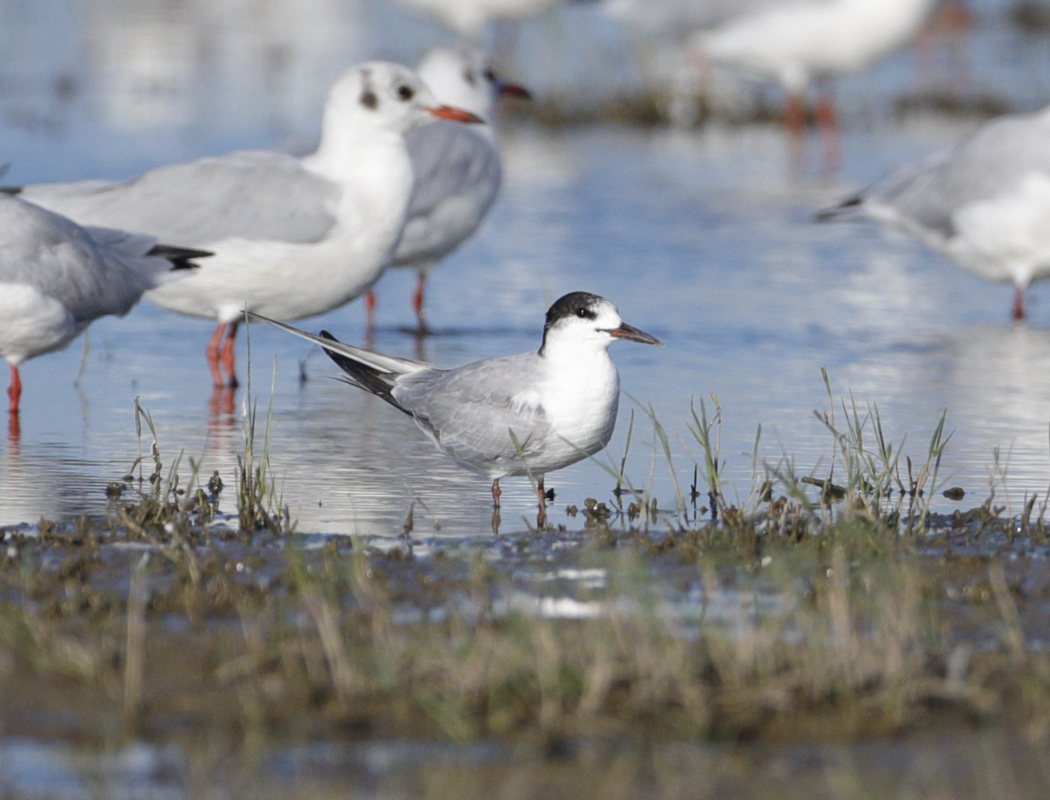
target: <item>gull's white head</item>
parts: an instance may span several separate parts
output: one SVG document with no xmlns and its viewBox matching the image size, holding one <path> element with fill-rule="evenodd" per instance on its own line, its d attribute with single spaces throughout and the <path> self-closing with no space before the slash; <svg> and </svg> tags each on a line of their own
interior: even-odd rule
<svg viewBox="0 0 1050 800">
<path fill-rule="evenodd" d="M 409 68 L 392 62 L 374 61 L 356 66 L 342 75 L 329 92 L 324 111 L 323 136 L 338 135 L 347 128 L 387 131 L 401 134 L 412 128 L 436 119 L 447 119 L 460 122 L 483 122 L 480 118 L 466 110 L 439 103 L 431 91 L 419 76 Z"/>
<path fill-rule="evenodd" d="M 501 80 L 479 50 L 471 48 L 437 48 L 428 53 L 418 65 L 419 75 L 440 101 L 468 111 L 489 120 L 494 103 L 499 96 L 508 95 L 529 98 L 529 93 L 521 86 Z"/>
<path fill-rule="evenodd" d="M 551 306 L 547 313 L 542 344 L 539 353 L 544 356 L 556 351 L 582 348 L 604 350 L 615 340 L 620 339 L 655 345 L 661 344 L 657 339 L 623 322 L 613 304 L 604 298 L 585 292 L 573 292 L 562 297 Z"/>
</svg>

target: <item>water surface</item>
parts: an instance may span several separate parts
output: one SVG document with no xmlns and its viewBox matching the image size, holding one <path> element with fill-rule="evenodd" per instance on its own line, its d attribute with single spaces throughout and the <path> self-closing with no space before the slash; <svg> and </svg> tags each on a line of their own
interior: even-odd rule
<svg viewBox="0 0 1050 800">
<path fill-rule="evenodd" d="M 549 131 L 510 121 L 504 128 L 505 186 L 493 213 L 476 237 L 434 272 L 427 304 L 438 335 L 419 343 L 399 330 L 410 324 L 411 273 L 390 273 L 381 281 L 377 350 L 449 365 L 537 348 L 546 306 L 566 291 L 588 290 L 612 299 L 626 320 L 660 338 L 667 347 L 613 346 L 625 394 L 609 458 L 620 461 L 632 408 L 637 417 L 627 475 L 673 509 L 676 489 L 643 412 L 650 407 L 670 433 L 678 482 L 686 488 L 701 450 L 687 429 L 691 402 L 716 396 L 723 409 L 721 447 L 729 496 L 745 501 L 751 489 L 751 454 L 760 425 L 759 469 L 789 461 L 799 474 L 828 474 L 832 438 L 811 412 L 829 406 L 820 371 L 827 367 L 835 398 L 877 403 L 886 432 L 918 465 L 924 462 L 929 435 L 946 409 L 951 437 L 941 481 L 964 487 L 975 503 L 986 498 L 995 447 L 1006 477 L 996 496 L 1014 506 L 1050 482 L 1050 329 L 1042 291 L 1033 291 L 1028 323 L 1009 322 L 1010 288 L 980 282 L 910 240 L 864 225 L 814 225 L 812 212 L 899 164 L 951 142 L 976 122 L 919 115 L 897 122 L 889 112 L 896 95 L 912 90 L 910 56 L 902 54 L 872 73 L 843 82 L 847 120 L 842 171 L 821 177 L 815 140 L 802 169 L 793 168 L 777 126 L 719 126 L 684 132 L 602 126 Z M 6 68 L 28 91 L 6 94 L 0 139 L 13 183 L 64 178 L 129 176 L 154 164 L 252 145 L 300 147 L 314 135 L 324 86 L 342 67 L 383 47 L 409 59 L 427 38 L 427 25 L 412 23 L 412 37 L 391 46 L 391 18 L 368 4 L 317 14 L 266 79 L 259 56 L 282 28 L 272 19 L 240 28 L 223 15 L 213 49 L 201 46 L 202 29 L 188 18 L 118 17 L 54 3 L 24 9 L 14 26 L 40 47 L 8 44 Z M 192 456 L 205 476 L 218 469 L 229 485 L 243 442 L 240 415 L 245 392 L 214 396 L 202 358 L 210 324 L 161 312 L 144 302 L 124 320 L 104 319 L 67 351 L 26 363 L 21 435 L 0 446 L 0 525 L 104 511 L 104 485 L 126 473 L 140 452 L 133 409 L 136 396 L 153 417 L 165 465 L 183 452 L 183 480 Z M 288 506 L 303 532 L 396 534 L 415 499 L 416 528 L 468 535 L 489 531 L 488 482 L 454 467 L 402 414 L 332 379 L 338 372 L 320 353 L 278 331 L 251 329 L 251 375 L 261 421 L 271 404 L 268 454 Z M 1042 83 L 1017 78 L 1033 74 L 1044 45 L 1011 32 L 1000 17 L 986 16 L 973 47 L 973 92 L 993 87 L 1014 107 L 1032 107 Z M 557 494 L 552 522 L 579 525 L 562 513 L 565 504 L 610 497 L 614 480 L 596 463 L 583 463 L 549 477 Z M 357 343 L 364 341 L 363 310 L 358 303 L 301 325 Z M 115 41 L 176 31 L 185 49 L 119 58 Z M 533 508 L 527 481 L 505 480 L 504 520 L 513 525 Z M 518 64 L 542 85 L 545 73 L 522 54 Z M 342 44 L 317 32 L 324 26 L 349 32 Z M 66 42 L 45 58 L 40 46 Z M 243 339 L 238 354 L 243 375 L 247 360 Z"/>
</svg>

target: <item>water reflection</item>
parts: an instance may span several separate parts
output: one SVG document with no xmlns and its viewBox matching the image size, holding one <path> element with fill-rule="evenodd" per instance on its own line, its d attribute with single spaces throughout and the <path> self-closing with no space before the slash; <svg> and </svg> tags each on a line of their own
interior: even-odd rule
<svg viewBox="0 0 1050 800">
<path fill-rule="evenodd" d="M 828 367 L 836 395 L 876 401 L 888 434 L 918 463 L 943 409 L 954 432 L 944 473 L 972 493 L 984 491 L 993 446 L 1012 447 L 1009 487 L 1017 496 L 1044 489 L 1050 336 L 1041 327 L 999 324 L 1002 304 L 989 300 L 988 287 L 909 241 L 868 228 L 812 225 L 808 216 L 835 187 L 785 186 L 777 176 L 783 155 L 775 135 L 680 137 L 620 131 L 508 137 L 507 186 L 492 220 L 433 281 L 436 336 L 421 342 L 396 330 L 411 323 L 410 309 L 391 307 L 394 325 L 376 331 L 376 349 L 445 366 L 538 347 L 542 315 L 551 299 L 576 288 L 600 292 L 668 345 L 657 353 L 623 347 L 613 352 L 625 391 L 654 412 L 671 433 L 679 480 L 687 486 L 700 451 L 685 427 L 691 400 L 715 394 L 724 408 L 722 438 L 730 496 L 748 498 L 755 430 L 763 426 L 760 459 L 775 463 L 788 454 L 802 473 L 828 467 L 831 438 L 810 412 L 828 407 L 819 367 Z M 229 487 L 244 445 L 240 418 L 245 392 L 212 393 L 198 372 L 202 323 L 143 305 L 123 320 L 105 320 L 94 328 L 80 395 L 71 384 L 81 356 L 76 349 L 30 363 L 32 385 L 48 401 L 23 410 L 23 449 L 2 453 L 6 494 L 21 501 L 4 505 L 3 524 L 66 513 L 104 509 L 104 483 L 122 476 L 138 452 L 133 409 L 136 395 L 153 416 L 165 465 L 183 451 L 200 463 L 203 477 L 218 469 Z M 414 502 L 415 534 L 490 535 L 491 505 L 488 482 L 454 467 L 401 413 L 332 379 L 337 370 L 292 338 L 254 325 L 249 336 L 259 441 L 269 423 L 268 451 L 282 497 L 302 531 L 399 534 Z M 664 508 L 674 508 L 674 488 L 643 413 L 626 397 L 607 458 L 620 461 L 631 407 L 639 412 L 627 472 L 637 486 L 650 487 Z M 579 526 L 563 509 L 590 496 L 607 501 L 614 483 L 599 465 L 585 462 L 550 476 L 552 523 Z M 505 482 L 502 528 L 520 530 L 535 519 L 535 497 L 525 479 Z M 354 342 L 363 339 L 363 312 L 355 304 L 306 324 Z"/>
</svg>

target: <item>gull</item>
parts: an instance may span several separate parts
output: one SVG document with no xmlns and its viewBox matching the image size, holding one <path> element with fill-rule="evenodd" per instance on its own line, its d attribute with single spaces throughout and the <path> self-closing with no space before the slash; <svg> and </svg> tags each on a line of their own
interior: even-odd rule
<svg viewBox="0 0 1050 800">
<path fill-rule="evenodd" d="M 110 229 L 80 226 L 67 218 L 8 195 L 0 194 L 0 299 L 0 355 L 10 364 L 9 413 L 12 420 L 18 416 L 22 385 L 18 366 L 27 359 L 64 348 L 94 320 L 105 315 L 124 316 L 137 302 L 143 293 L 180 276 L 187 277 L 197 265 L 190 260 L 207 256 L 208 252 L 160 245 L 154 237 Z"/>
<path fill-rule="evenodd" d="M 328 312 L 363 294 L 376 282 L 391 259 L 405 221 L 414 179 L 403 136 L 411 128 L 438 119 L 480 123 L 480 118 L 463 110 L 440 105 L 416 74 L 406 67 L 388 62 L 368 62 L 349 70 L 332 86 L 325 105 L 320 143 L 316 152 L 302 159 L 272 151 L 243 151 L 157 168 L 125 183 L 97 181 L 31 185 L 20 189 L 23 197 L 83 223 L 137 230 L 211 251 L 216 254 L 189 279 L 160 286 L 146 296 L 159 307 L 187 315 L 214 319 L 219 323 L 206 351 L 215 387 L 227 386 L 220 365 L 226 369 L 229 386 L 235 386 L 234 346 L 237 324 L 245 309 L 288 321 Z"/>
<path fill-rule="evenodd" d="M 691 48 L 699 57 L 737 69 L 760 79 L 778 81 L 789 97 L 784 122 L 791 133 L 800 133 L 805 125 L 805 92 L 813 81 L 859 70 L 901 47 L 914 37 L 931 12 L 936 0 L 801 0 L 771 6 L 733 18 L 717 28 L 697 32 L 691 39 Z M 822 92 L 815 109 L 818 125 L 825 131 L 835 131 L 837 122 L 830 97 Z"/>
<path fill-rule="evenodd" d="M 870 219 L 898 228 L 954 260 L 958 265 L 984 279 L 1012 283 L 1015 288 L 1012 310 L 1013 319 L 1025 318 L 1025 291 L 1031 283 L 1050 277 L 1050 107 L 1032 114 L 1007 115 L 988 122 L 953 147 L 933 153 L 917 165 L 901 167 L 882 180 L 816 215 L 817 220 Z"/>
<path fill-rule="evenodd" d="M 494 103 L 498 96 L 507 95 L 529 98 L 529 93 L 520 86 L 500 80 L 479 51 L 471 48 L 439 48 L 428 54 L 417 66 L 418 74 L 441 102 L 469 111 L 484 120 L 484 124 L 468 126 L 442 121 L 407 133 L 406 138 L 415 184 L 406 222 L 391 267 L 413 267 L 417 273 L 417 284 L 412 301 L 420 334 L 428 332 L 423 313 L 425 283 L 430 269 L 473 234 L 489 211 L 497 195 L 501 179 L 500 155 L 490 120 Z M 374 290 L 365 295 L 370 319 L 375 307 Z"/>
<path fill-rule="evenodd" d="M 604 298 L 584 292 L 573 292 L 557 300 L 548 311 L 539 351 L 475 362 L 449 370 L 438 369 L 426 363 L 389 356 L 341 343 L 325 330 L 319 337 L 257 315 L 249 315 L 321 346 L 346 374 L 345 381 L 381 398 L 410 417 L 455 464 L 492 480 L 493 504 L 498 510 L 502 477 L 529 475 L 536 479 L 542 514 L 544 498 L 544 474 L 574 464 L 606 447 L 612 435 L 618 411 L 619 375 L 607 351 L 616 339 L 660 346 L 659 340 L 623 322 L 613 304 Z"/>
</svg>

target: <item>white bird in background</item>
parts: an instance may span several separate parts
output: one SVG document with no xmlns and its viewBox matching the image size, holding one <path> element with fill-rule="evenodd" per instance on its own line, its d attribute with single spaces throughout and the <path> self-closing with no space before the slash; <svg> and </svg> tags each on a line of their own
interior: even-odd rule
<svg viewBox="0 0 1050 800">
<path fill-rule="evenodd" d="M 612 437 L 618 411 L 619 376 L 607 352 L 610 344 L 619 339 L 658 345 L 657 339 L 623 322 L 613 304 L 599 296 L 575 291 L 560 298 L 547 311 L 542 344 L 537 352 L 480 361 L 449 370 L 436 369 L 426 363 L 388 356 L 343 344 L 323 330 L 318 337 L 270 320 L 260 319 L 321 346 L 346 374 L 346 381 L 379 397 L 406 414 L 458 465 L 491 479 L 494 505 L 499 507 L 501 477 L 530 475 L 537 480 L 542 510 L 544 494 L 544 474 L 575 463 L 603 449 Z"/>
<path fill-rule="evenodd" d="M 1050 107 L 1034 114 L 1004 116 L 987 123 L 953 147 L 934 153 L 919 164 L 901 168 L 872 186 L 817 214 L 817 219 L 870 219 L 899 228 L 953 259 L 961 267 L 984 279 L 1012 283 L 1015 288 L 1012 311 L 1015 320 L 1025 317 L 1024 295 L 1029 284 L 1050 277 Z"/>
<path fill-rule="evenodd" d="M 124 316 L 138 301 L 143 293 L 181 276 L 187 278 L 197 265 L 190 260 L 211 255 L 204 251 L 158 245 L 154 237 L 103 228 L 83 228 L 68 219 L 17 198 L 0 193 L 0 355 L 10 364 L 11 382 L 8 390 L 10 430 L 16 434 L 22 384 L 18 367 L 25 360 L 63 348 L 97 318 L 107 315 Z"/>
<path fill-rule="evenodd" d="M 714 29 L 697 32 L 690 41 L 691 50 L 699 58 L 737 69 L 758 79 L 778 81 L 787 93 L 786 125 L 790 133 L 799 134 L 805 127 L 805 93 L 812 81 L 860 70 L 908 43 L 917 33 L 933 9 L 936 0 L 801 0 L 776 5 L 737 17 Z M 815 107 L 817 122 L 824 132 L 833 132 L 838 128 L 831 97 L 823 92 Z"/>
<path fill-rule="evenodd" d="M 508 95 L 529 98 L 528 91 L 517 85 L 501 81 L 486 63 L 483 55 L 475 49 L 440 48 L 429 53 L 418 65 L 418 74 L 441 102 L 469 111 L 485 120 L 485 124 L 469 126 L 440 121 L 421 129 L 411 130 L 406 137 L 415 183 L 406 223 L 391 266 L 415 268 L 418 277 L 413 302 L 420 334 L 427 331 L 423 310 L 425 285 L 430 269 L 473 234 L 490 209 L 497 195 L 501 179 L 500 155 L 491 121 L 493 106 L 499 96 Z M 365 297 L 371 327 L 375 305 L 374 290 Z"/>
<path fill-rule="evenodd" d="M 272 151 L 246 151 L 158 168 L 125 183 L 86 181 L 67 184 L 40 184 L 23 187 L 21 196 L 82 223 L 136 230 L 213 251 L 216 255 L 187 280 L 165 284 L 147 294 L 150 300 L 165 310 L 218 320 L 206 353 L 216 387 L 235 386 L 234 345 L 238 321 L 246 308 L 278 319 L 293 320 L 328 312 L 366 292 L 390 261 L 404 224 L 412 189 L 412 172 L 403 136 L 409 129 L 438 118 L 463 122 L 481 122 L 471 113 L 439 104 L 413 70 L 388 62 L 368 62 L 346 72 L 330 90 L 325 106 L 321 140 L 316 152 L 302 159 Z"/>
<path fill-rule="evenodd" d="M 609 16 L 628 25 L 644 36 L 672 40 L 678 40 L 697 31 L 725 23 L 734 18 L 771 7 L 782 7 L 785 0 L 602 0 L 599 7 Z"/>
<path fill-rule="evenodd" d="M 564 0 L 401 0 L 403 5 L 411 6 L 416 10 L 436 18 L 444 25 L 471 42 L 479 43 L 489 23 L 499 21 L 520 21 L 541 13 Z"/>
</svg>

